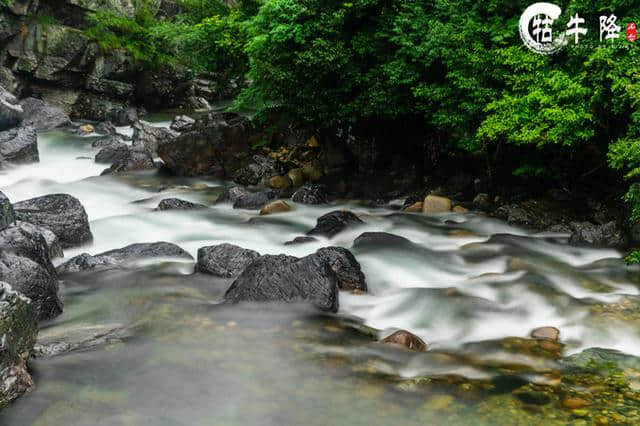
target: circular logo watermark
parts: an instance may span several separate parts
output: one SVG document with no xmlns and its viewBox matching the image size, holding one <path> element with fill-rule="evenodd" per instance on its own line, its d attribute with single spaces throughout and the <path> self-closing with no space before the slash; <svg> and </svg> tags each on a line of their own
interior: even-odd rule
<svg viewBox="0 0 640 426">
<path fill-rule="evenodd" d="M 558 19 L 562 12 L 561 8 L 554 4 L 541 2 L 533 4 L 526 9 L 520 17 L 519 26 L 519 33 L 525 45 L 531 50 L 540 54 L 553 54 L 558 52 L 567 44 L 564 32 L 558 37 L 554 39 L 552 29 L 553 22 Z"/>
</svg>

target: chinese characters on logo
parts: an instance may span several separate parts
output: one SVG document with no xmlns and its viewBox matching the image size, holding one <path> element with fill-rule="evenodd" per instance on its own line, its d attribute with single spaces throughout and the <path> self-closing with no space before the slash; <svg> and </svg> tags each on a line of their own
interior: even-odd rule
<svg viewBox="0 0 640 426">
<path fill-rule="evenodd" d="M 561 9 L 557 5 L 550 3 L 535 3 L 527 8 L 521 16 L 519 26 L 520 36 L 527 47 L 537 53 L 546 54 L 556 53 L 568 44 L 569 40 L 573 40 L 574 45 L 579 44 L 581 37 L 587 35 L 589 30 L 585 19 L 580 17 L 578 13 L 570 17 L 566 31 L 554 38 L 553 31 L 553 23 L 560 17 Z M 618 17 L 614 14 L 599 16 L 599 38 L 601 43 L 619 38 L 622 29 L 618 22 Z M 637 41 L 637 28 L 634 22 L 627 24 L 626 31 L 626 41 L 633 42 Z"/>
</svg>

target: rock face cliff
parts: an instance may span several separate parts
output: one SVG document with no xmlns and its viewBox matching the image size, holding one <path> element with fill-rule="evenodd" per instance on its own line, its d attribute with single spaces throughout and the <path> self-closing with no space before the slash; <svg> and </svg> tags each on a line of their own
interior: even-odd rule
<svg viewBox="0 0 640 426">
<path fill-rule="evenodd" d="M 107 120 L 120 124 L 128 124 L 136 118 L 137 107 L 155 108 L 161 106 L 170 107 L 186 103 L 195 94 L 188 71 L 181 72 L 161 70 L 143 72 L 142 68 L 126 50 L 101 51 L 98 45 L 87 37 L 84 30 L 90 25 L 86 16 L 88 11 L 109 10 L 130 16 L 136 13 L 136 0 L 13 0 L 9 6 L 0 6 L 0 84 L 19 97 L 36 96 L 61 108 L 72 117 Z M 156 14 L 163 16 L 170 15 L 176 8 L 172 1 L 158 0 L 151 5 Z"/>
</svg>

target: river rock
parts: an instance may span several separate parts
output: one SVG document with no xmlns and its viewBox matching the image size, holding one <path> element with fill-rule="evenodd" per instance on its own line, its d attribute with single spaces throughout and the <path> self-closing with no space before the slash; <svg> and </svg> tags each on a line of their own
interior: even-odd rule
<svg viewBox="0 0 640 426">
<path fill-rule="evenodd" d="M 95 132 L 106 136 L 112 136 L 116 134 L 117 130 L 114 124 L 110 121 L 103 121 L 95 125 Z"/>
<path fill-rule="evenodd" d="M 295 192 L 292 197 L 292 201 L 303 204 L 310 204 L 314 205 L 319 204 L 324 204 L 328 203 L 328 195 L 327 188 L 325 185 L 314 183 L 306 183 Z"/>
<path fill-rule="evenodd" d="M 404 208 L 403 211 L 411 213 L 421 213 L 423 209 L 423 203 L 422 201 L 418 201 Z"/>
<path fill-rule="evenodd" d="M 188 210 L 205 209 L 208 207 L 202 204 L 194 203 L 176 198 L 168 198 L 160 201 L 156 209 L 156 210 L 160 211 L 173 210 Z"/>
<path fill-rule="evenodd" d="M 284 245 L 292 245 L 303 244 L 311 242 L 317 241 L 317 239 L 313 237 L 309 236 L 298 236 L 293 239 L 293 240 L 285 242 Z"/>
<path fill-rule="evenodd" d="M 22 107 L 18 102 L 15 96 L 5 89 L 4 87 L 0 86 L 0 132 L 17 126 L 23 121 L 23 111 Z"/>
<path fill-rule="evenodd" d="M 0 169 L 7 164 L 23 164 L 27 163 L 38 162 L 39 158 L 37 142 L 37 136 L 33 127 L 20 127 L 0 132 Z"/>
<path fill-rule="evenodd" d="M 109 269 L 124 266 L 141 260 L 157 258 L 176 258 L 193 260 L 192 256 L 178 246 L 174 244 L 166 242 L 156 242 L 154 243 L 137 243 L 121 248 L 108 251 L 94 256 L 86 253 L 74 257 L 57 268 L 57 272 L 61 274 Z"/>
<path fill-rule="evenodd" d="M 360 265 L 350 251 L 341 247 L 326 247 L 318 250 L 315 254 L 327 262 L 338 277 L 338 284 L 340 289 L 347 290 L 359 290 L 367 293 L 367 285 Z"/>
<path fill-rule="evenodd" d="M 301 186 L 304 182 L 304 175 L 302 171 L 302 168 L 295 168 L 288 171 L 287 175 L 291 181 L 293 186 L 297 187 Z"/>
<path fill-rule="evenodd" d="M 57 294 L 58 290 L 58 284 L 57 277 L 53 275 L 46 269 L 38 263 L 28 258 L 17 255 L 5 250 L 0 250 L 0 280 L 11 284 L 13 288 L 31 299 L 36 309 L 39 320 L 45 320 L 53 318 L 62 313 L 62 303 L 59 299 Z"/>
<path fill-rule="evenodd" d="M 409 240 L 403 237 L 384 232 L 364 232 L 354 240 L 353 247 L 356 248 L 378 248 L 401 247 L 412 247 L 413 243 Z"/>
<path fill-rule="evenodd" d="M 117 135 L 109 135 L 101 137 L 95 139 L 92 143 L 92 147 L 97 148 L 102 148 L 110 146 L 122 144 L 123 142 L 122 138 Z"/>
<path fill-rule="evenodd" d="M 270 177 L 282 175 L 285 171 L 284 166 L 276 160 L 260 155 L 254 155 L 250 164 L 236 171 L 233 178 L 234 182 L 243 185 L 255 185 Z"/>
<path fill-rule="evenodd" d="M 134 171 L 151 170 L 156 168 L 156 164 L 154 163 L 153 158 L 149 152 L 139 145 L 134 147 L 126 146 L 127 151 L 113 163 L 109 170 L 112 173 L 117 173 Z"/>
<path fill-rule="evenodd" d="M 451 211 L 452 205 L 451 200 L 445 197 L 438 196 L 434 195 L 429 195 L 424 198 L 423 204 L 423 213 L 442 213 Z"/>
<path fill-rule="evenodd" d="M 264 206 L 260 211 L 259 215 L 267 215 L 279 213 L 287 212 L 291 211 L 291 206 L 282 200 L 277 200 L 269 203 Z"/>
<path fill-rule="evenodd" d="M 315 227 L 306 234 L 309 235 L 318 235 L 330 238 L 350 227 L 365 223 L 353 213 L 349 211 L 333 211 L 319 217 Z"/>
<path fill-rule="evenodd" d="M 79 200 L 69 194 L 51 194 L 19 202 L 13 205 L 17 219 L 51 230 L 59 238 L 61 247 L 68 248 L 88 243 L 93 240 L 86 212 Z"/>
<path fill-rule="evenodd" d="M 268 179 L 268 185 L 270 188 L 282 190 L 286 189 L 292 186 L 292 182 L 288 176 L 274 176 Z"/>
<path fill-rule="evenodd" d="M 240 192 L 236 190 L 232 196 L 231 192 L 228 197 L 232 200 L 234 209 L 259 209 L 261 208 L 272 200 L 276 198 L 277 194 L 276 192 L 272 190 L 257 192 L 250 192 L 248 191 Z"/>
<path fill-rule="evenodd" d="M 323 310 L 337 313 L 339 304 L 338 297 L 338 278 L 327 262 L 319 256 L 312 255 L 299 259 L 295 257 L 284 255 L 264 255 L 252 261 L 235 280 L 225 294 L 224 298 L 226 302 L 234 303 L 243 302 L 309 302 Z"/>
<path fill-rule="evenodd" d="M 474 197 L 473 202 L 473 206 L 477 209 L 482 211 L 486 211 L 490 210 L 492 204 L 489 195 L 486 193 L 479 193 Z"/>
<path fill-rule="evenodd" d="M 60 108 L 51 105 L 40 99 L 32 98 L 25 98 L 20 103 L 24 111 L 23 125 L 29 126 L 33 127 L 36 131 L 43 131 L 57 128 L 71 124 L 71 122 L 68 115 L 63 112 Z"/>
<path fill-rule="evenodd" d="M 36 340 L 38 330 L 37 323 L 37 312 L 30 300 L 12 288 L 8 283 L 0 282 L 0 334 L 2 338 L 0 342 L 0 409 L 4 408 L 9 403 L 31 389 L 33 381 L 27 368 L 27 362 Z"/>
<path fill-rule="evenodd" d="M 16 218 L 15 217 L 15 213 L 11 204 L 9 200 L 5 195 L 5 194 L 0 191 L 0 231 L 11 225 L 15 223 Z"/>
<path fill-rule="evenodd" d="M 571 235 L 568 243 L 578 245 L 593 245 L 607 247 L 622 247 L 626 245 L 627 239 L 623 230 L 619 227 L 615 221 L 611 221 L 602 225 L 597 225 L 590 222 L 572 222 L 568 224 L 571 231 Z"/>
<path fill-rule="evenodd" d="M 535 339 L 547 339 L 557 341 L 559 340 L 560 330 L 554 327 L 546 326 L 544 327 L 540 327 L 535 329 L 531 331 L 530 336 Z"/>
<path fill-rule="evenodd" d="M 38 264 L 48 271 L 51 275 L 55 277 L 55 269 L 51 261 L 50 247 L 41 231 L 36 226 L 23 222 L 19 221 L 14 225 L 10 226 L 0 232 L 0 249 L 7 252 L 30 259 Z M 55 249 L 60 249 L 58 244 Z M 50 244 L 54 245 L 57 243 L 53 242 Z"/>
<path fill-rule="evenodd" d="M 196 271 L 210 274 L 221 277 L 227 278 L 236 277 L 254 260 L 261 256 L 258 252 L 227 243 L 214 246 L 203 247 L 198 250 L 197 256 Z"/>
<path fill-rule="evenodd" d="M 118 161 L 125 161 L 130 155 L 129 151 L 130 147 L 123 143 L 114 143 L 116 144 L 111 144 L 104 147 L 96 154 L 95 159 L 95 163 L 105 163 L 112 164 Z"/>
<path fill-rule="evenodd" d="M 381 340 L 381 342 L 387 344 L 399 347 L 423 352 L 427 350 L 427 344 L 421 339 L 417 336 L 405 330 L 399 330 Z"/>
<path fill-rule="evenodd" d="M 178 133 L 163 127 L 156 127 L 145 121 L 139 120 L 132 125 L 133 130 L 132 141 L 133 146 L 141 146 L 153 156 L 157 156 L 157 152 L 159 144 L 162 141 L 169 140 L 178 136 Z"/>
<path fill-rule="evenodd" d="M 228 177 L 241 166 L 242 160 L 237 154 L 249 152 L 256 134 L 255 128 L 249 119 L 236 114 L 222 113 L 215 113 L 197 123 L 192 130 L 183 133 L 178 137 L 160 142 L 158 149 L 158 154 L 170 171 L 179 176 L 205 176 Z"/>
<path fill-rule="evenodd" d="M 170 125 L 170 129 L 178 132 L 182 132 L 187 131 L 191 129 L 195 123 L 194 119 L 185 115 L 177 115 L 172 121 Z"/>
<path fill-rule="evenodd" d="M 16 223 L 19 227 L 28 231 L 28 232 L 40 234 L 43 237 L 49 252 L 49 257 L 52 259 L 60 257 L 63 257 L 63 249 L 59 239 L 52 231 L 46 228 L 29 223 L 21 221 L 17 221 Z"/>
</svg>

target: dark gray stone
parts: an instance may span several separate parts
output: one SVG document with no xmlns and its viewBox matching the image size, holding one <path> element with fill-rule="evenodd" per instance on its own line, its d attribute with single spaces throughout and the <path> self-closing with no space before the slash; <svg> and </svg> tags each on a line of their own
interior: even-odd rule
<svg viewBox="0 0 640 426">
<path fill-rule="evenodd" d="M 254 155 L 250 164 L 236 171 L 233 178 L 234 182 L 243 185 L 255 185 L 273 176 L 278 176 L 284 174 L 286 170 L 282 164 L 276 160 L 260 155 Z"/>
<path fill-rule="evenodd" d="M 109 169 L 111 173 L 117 173 L 133 171 L 150 170 L 155 169 L 156 165 L 153 160 L 153 158 L 148 151 L 147 151 L 141 146 L 131 147 L 127 146 L 127 152 L 116 160 Z"/>
<path fill-rule="evenodd" d="M 328 194 L 326 186 L 321 184 L 313 183 L 306 183 L 295 192 L 292 196 L 292 201 L 299 203 L 306 204 L 326 204 L 328 201 Z"/>
<path fill-rule="evenodd" d="M 227 278 L 238 276 L 251 262 L 260 256 L 258 252 L 230 244 L 225 243 L 219 245 L 199 248 L 197 255 L 196 271 L 207 273 L 217 276 Z"/>
<path fill-rule="evenodd" d="M 291 256 L 281 255 L 264 255 L 254 260 L 236 279 L 225 294 L 225 301 L 230 303 L 247 302 L 283 302 L 287 303 L 302 302 L 312 303 L 323 311 L 337 312 L 339 307 L 338 292 L 338 278 L 327 262 L 323 260 L 320 256 L 312 255 L 299 259 Z"/>
<path fill-rule="evenodd" d="M 568 225 L 571 230 L 571 235 L 569 239 L 569 244 L 582 245 L 592 245 L 606 247 L 624 247 L 627 243 L 627 238 L 623 230 L 613 221 L 602 225 L 598 225 L 588 222 L 572 222 Z"/>
<path fill-rule="evenodd" d="M 367 291 L 367 285 L 360 265 L 350 251 L 341 247 L 325 247 L 316 251 L 315 255 L 326 261 L 338 277 L 339 288 L 345 290 L 356 290 Z"/>
<path fill-rule="evenodd" d="M 166 242 L 156 242 L 154 243 L 137 243 L 121 248 L 112 250 L 93 256 L 89 254 L 85 253 L 74 257 L 57 268 L 58 274 L 91 271 L 121 267 L 141 260 L 157 258 L 176 258 L 193 260 L 192 256 L 177 245 Z"/>
<path fill-rule="evenodd" d="M 0 192 L 0 231 L 11 225 L 15 223 L 16 218 L 15 217 L 15 213 L 11 204 L 9 200 L 4 193 Z"/>
<path fill-rule="evenodd" d="M 39 320 L 45 320 L 53 318 L 62 313 L 62 303 L 59 299 L 57 294 L 58 290 L 58 279 L 42 266 L 31 259 L 14 254 L 4 250 L 0 250 L 0 280 L 11 284 L 13 288 L 31 299 L 37 311 Z"/>
<path fill-rule="evenodd" d="M 126 161 L 130 156 L 130 147 L 123 143 L 118 143 L 116 144 L 112 144 L 104 147 L 96 154 L 95 159 L 95 163 L 103 163 L 112 164 L 119 161 Z"/>
<path fill-rule="evenodd" d="M 39 158 L 37 142 L 37 136 L 35 130 L 31 127 L 20 127 L 0 132 L 0 169 L 5 164 L 22 164 L 38 162 Z"/>
<path fill-rule="evenodd" d="M 190 210 L 205 209 L 208 207 L 202 204 L 194 203 L 176 198 L 168 198 L 160 201 L 156 210 L 160 211 L 173 210 Z"/>
<path fill-rule="evenodd" d="M 92 147 L 97 148 L 101 148 L 120 144 L 122 143 L 122 139 L 120 136 L 116 135 L 108 135 L 95 139 L 92 143 Z"/>
<path fill-rule="evenodd" d="M 366 232 L 355 238 L 353 246 L 355 248 L 371 247 L 376 248 L 399 247 L 410 247 L 414 244 L 409 240 L 403 237 L 384 232 Z"/>
<path fill-rule="evenodd" d="M 17 219 L 51 230 L 58 238 L 62 247 L 67 248 L 88 243 L 93 240 L 86 212 L 79 200 L 69 194 L 51 194 L 19 202 L 13 205 Z"/>
<path fill-rule="evenodd" d="M 159 144 L 164 141 L 170 140 L 178 136 L 178 133 L 166 128 L 153 126 L 149 123 L 141 120 L 139 120 L 132 124 L 133 129 L 132 142 L 133 146 L 139 146 L 144 147 L 145 150 L 156 157 Z"/>
<path fill-rule="evenodd" d="M 356 215 L 349 211 L 332 211 L 318 218 L 315 227 L 306 234 L 309 235 L 318 235 L 330 238 L 336 235 L 346 229 L 364 223 L 363 221 L 359 219 Z"/>
<path fill-rule="evenodd" d="M 0 132 L 17 126 L 23 121 L 23 110 L 15 97 L 8 91 L 4 87 L 0 86 Z"/>
<path fill-rule="evenodd" d="M 68 115 L 63 112 L 60 108 L 51 105 L 40 99 L 32 98 L 25 98 L 20 103 L 24 111 L 23 125 L 31 126 L 38 131 L 50 130 L 71 124 L 71 122 Z"/>
</svg>

